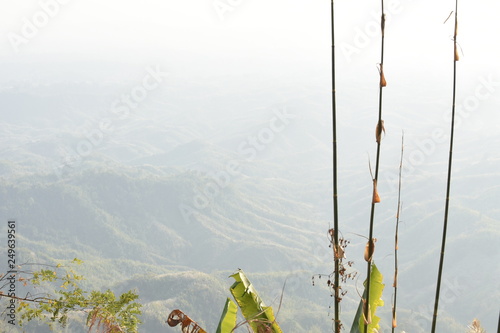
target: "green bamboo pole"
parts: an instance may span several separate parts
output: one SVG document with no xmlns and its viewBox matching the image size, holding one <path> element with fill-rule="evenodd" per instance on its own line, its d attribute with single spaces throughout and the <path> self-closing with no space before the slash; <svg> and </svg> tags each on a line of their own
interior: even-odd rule
<svg viewBox="0 0 500 333">
<path fill-rule="evenodd" d="M 332 120 L 333 154 L 333 201 L 334 243 L 334 299 L 335 297 L 334 306 L 334 324 L 336 333 L 340 333 L 341 331 L 340 311 L 339 278 L 339 261 L 340 259 L 337 254 L 339 247 L 339 243 L 338 232 L 339 228 L 338 223 L 338 201 L 337 178 L 337 135 L 336 112 L 336 92 L 335 69 L 335 54 L 334 11 L 334 0 L 331 0 L 331 35 L 332 49 L 331 53 L 332 71 Z"/>
<path fill-rule="evenodd" d="M 458 8 L 458 0 L 455 0 L 455 20 L 453 42 L 454 40 L 453 61 L 453 81 L 452 112 L 450 135 L 450 143 L 448 167 L 445 208 L 442 241 L 438 274 L 435 298 L 433 317 L 431 332 L 435 333 L 438 314 L 439 300 L 443 268 L 448 221 L 449 205 L 451 181 L 454 134 L 455 111 L 456 89 L 456 80 L 457 76 L 456 69 L 456 65 L 458 60 L 457 43 L 456 41 L 457 37 L 457 20 L 458 16 L 457 12 Z"/>
<path fill-rule="evenodd" d="M 376 134 L 377 150 L 376 157 L 375 174 L 373 178 L 373 195 L 371 207 L 369 233 L 369 238 L 367 246 L 368 254 L 365 258 L 367 262 L 366 303 L 364 310 L 365 319 L 371 317 L 369 314 L 370 292 L 371 268 L 374 249 L 374 244 L 373 233 L 375 205 L 378 201 L 377 185 L 378 179 L 380 156 L 381 138 L 381 134 L 383 130 L 382 109 L 382 95 L 383 89 L 386 85 L 383 69 L 385 32 L 385 23 L 384 0 L 381 0 L 381 48 L 380 71 L 379 93 L 378 116 L 378 122 L 376 128 Z M 365 324 L 364 333 L 368 333 L 368 325 Z"/>
</svg>

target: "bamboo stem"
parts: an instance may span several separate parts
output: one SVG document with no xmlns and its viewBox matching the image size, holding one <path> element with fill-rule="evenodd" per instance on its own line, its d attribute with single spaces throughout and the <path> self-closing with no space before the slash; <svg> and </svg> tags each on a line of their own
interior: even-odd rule
<svg viewBox="0 0 500 333">
<path fill-rule="evenodd" d="M 456 69 L 456 65 L 458 58 L 456 53 L 457 45 L 457 20 L 458 16 L 457 12 L 458 8 L 458 0 L 455 0 L 455 25 L 453 41 L 454 41 L 453 50 L 453 86 L 452 109 L 452 113 L 450 135 L 450 143 L 448 167 L 445 208 L 442 241 L 438 274 L 435 299 L 431 333 L 435 333 L 438 313 L 439 299 L 440 292 L 445 250 L 448 221 L 449 205 L 451 181 L 453 148 L 454 136 L 455 109 L 456 91 L 456 80 L 457 76 Z"/>
<path fill-rule="evenodd" d="M 394 299 L 392 311 L 392 333 L 394 333 L 397 326 L 397 319 L 396 315 L 397 309 L 397 299 L 398 277 L 398 235 L 399 225 L 401 210 L 401 194 L 402 172 L 403 161 L 404 147 L 404 132 L 402 135 L 401 152 L 399 168 L 398 185 L 398 197 L 396 218 L 395 239 L 395 267 L 393 287 L 394 289 Z"/>
<path fill-rule="evenodd" d="M 499 319 L 498 323 L 497 332 L 500 332 L 500 313 L 499 315 Z"/>
<path fill-rule="evenodd" d="M 337 135 L 336 112 L 336 98 L 335 65 L 335 56 L 334 11 L 334 0 L 331 0 L 331 28 L 332 50 L 331 54 L 332 58 L 332 120 L 333 154 L 333 208 L 334 232 L 333 236 L 334 240 L 334 249 L 339 249 L 339 243 L 338 232 L 339 228 L 338 223 L 338 203 L 337 180 Z M 339 259 L 337 255 L 334 255 L 334 308 L 335 314 L 334 312 L 335 332 L 337 333 L 341 333 L 340 309 L 339 280 Z"/>
<path fill-rule="evenodd" d="M 384 0 L 381 0 L 381 47 L 380 70 L 379 98 L 378 109 L 378 117 L 377 128 L 383 124 L 382 119 L 382 95 L 383 89 L 386 85 L 385 78 L 383 74 L 384 47 L 385 35 L 385 23 Z M 367 262 L 366 303 L 370 305 L 370 292 L 371 272 L 371 268 L 373 256 Z M 376 201 L 372 200 L 370 217 L 369 236 L 368 244 L 373 244 L 374 242 L 373 236 L 374 216 Z M 374 185 L 377 184 L 378 180 L 381 140 L 377 139 L 377 148 L 375 170 L 375 174 L 373 179 Z M 365 306 L 364 313 L 365 318 L 369 318 L 370 306 Z M 368 325 L 365 324 L 364 328 L 364 333 L 368 333 Z"/>
</svg>

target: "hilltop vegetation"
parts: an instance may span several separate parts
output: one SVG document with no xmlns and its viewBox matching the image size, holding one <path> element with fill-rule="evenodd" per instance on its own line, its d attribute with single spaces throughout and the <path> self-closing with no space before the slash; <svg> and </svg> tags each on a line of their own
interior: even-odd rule
<svg viewBox="0 0 500 333">
<path fill-rule="evenodd" d="M 19 253 L 23 261 L 47 263 L 77 257 L 85 262 L 81 270 L 88 288 L 124 290 L 137 289 L 144 305 L 142 332 L 167 331 L 164 321 L 172 308 L 182 308 L 211 331 L 216 326 L 230 282 L 226 277 L 239 267 L 247 272 L 265 300 L 274 305 L 286 280 L 284 300 L 278 319 L 285 332 L 326 332 L 331 328 L 330 299 L 326 286 L 321 283 L 311 286 L 311 275 L 331 272 L 331 253 L 326 232 L 331 216 L 331 171 L 327 116 L 318 111 L 327 103 L 327 96 L 312 86 L 287 91 L 284 105 L 257 108 L 267 101 L 263 91 L 231 97 L 231 91 L 226 92 L 227 104 L 200 113 L 198 109 L 214 95 L 192 100 L 186 95 L 154 97 L 127 119 L 113 119 L 114 131 L 93 142 L 85 135 L 93 131 L 98 120 L 108 115 L 102 107 L 112 94 L 101 87 L 87 87 L 87 92 L 72 95 L 72 87 L 30 88 L 1 92 L 0 100 L 10 107 L 0 121 L 0 150 L 6 158 L 0 162 L 0 215 L 3 220 L 14 218 L 19 222 Z M 455 332 L 477 316 L 485 327 L 495 327 L 498 313 L 493 306 L 500 295 L 492 277 L 500 275 L 498 262 L 498 206 L 495 200 L 500 194 L 497 150 L 489 150 L 479 164 L 472 164 L 469 155 L 476 159 L 478 139 L 472 137 L 467 141 L 462 141 L 456 164 L 449 244 L 447 249 L 445 290 L 442 314 L 447 327 L 440 327 L 439 332 Z M 404 180 L 404 204 L 400 240 L 400 329 L 417 333 L 424 332 L 430 324 L 430 313 L 437 263 L 438 240 L 441 227 L 444 161 L 430 154 L 427 162 L 407 170 Z M 367 204 L 371 196 L 365 144 L 357 133 L 371 132 L 372 123 L 361 115 L 357 123 L 344 122 L 345 141 L 340 145 L 343 162 L 340 167 L 343 237 L 352 240 L 345 255 L 355 263 L 353 270 L 364 269 L 362 256 L 365 240 L 352 233 L 366 234 Z M 392 274 L 392 244 L 396 194 L 390 177 L 384 178 L 382 169 L 381 193 L 383 201 L 378 212 L 376 263 L 388 281 Z M 387 135 L 387 157 L 382 163 L 388 174 L 397 168 L 399 128 L 391 128 Z M 349 323 L 359 301 L 356 291 L 362 281 L 353 281 L 344 287 L 349 291 L 342 303 L 343 317 Z M 293 116 L 281 131 L 268 132 L 271 119 L 284 110 Z M 77 159 L 67 159 L 81 142 L 92 142 L 91 151 Z M 69 110 L 63 95 L 80 105 L 81 109 Z M 418 137 L 407 136 L 414 150 Z M 192 105 L 186 110 L 180 110 L 181 101 Z M 498 137 L 491 136 L 492 146 L 500 144 Z M 389 306 L 379 314 L 390 318 Z M 238 168 L 232 175 L 228 171 L 235 162 Z M 389 305 L 391 294 L 382 296 Z M 397 125 L 408 125 L 403 118 Z"/>
</svg>

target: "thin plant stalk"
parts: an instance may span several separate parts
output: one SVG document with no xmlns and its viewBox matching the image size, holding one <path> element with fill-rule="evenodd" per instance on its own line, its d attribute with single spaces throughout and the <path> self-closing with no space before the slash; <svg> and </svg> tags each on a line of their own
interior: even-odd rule
<svg viewBox="0 0 500 333">
<path fill-rule="evenodd" d="M 500 313 L 499 315 L 499 319 L 498 323 L 497 332 L 500 332 Z"/>
<path fill-rule="evenodd" d="M 458 60 L 457 45 L 457 20 L 458 16 L 457 12 L 458 8 L 458 0 L 455 0 L 455 15 L 454 34 L 453 39 L 454 43 L 453 58 L 453 85 L 452 108 L 452 113 L 450 135 L 450 143 L 448 167 L 445 208 L 442 241 L 438 274 L 435 298 L 433 317 L 431 333 L 435 333 L 438 314 L 439 300 L 443 267 L 445 250 L 448 221 L 449 205 L 451 181 L 452 166 L 452 162 L 454 135 L 455 109 L 456 91 L 456 78 L 457 80 L 456 65 Z"/>
<path fill-rule="evenodd" d="M 338 223 L 338 201 L 337 178 L 337 135 L 336 112 L 336 92 L 335 69 L 335 50 L 334 17 L 334 0 L 331 0 L 331 31 L 332 49 L 331 53 L 332 69 L 332 115 L 333 159 L 333 214 L 334 230 L 333 234 L 334 242 L 334 308 L 334 324 L 336 333 L 340 333 L 341 331 L 340 311 L 339 278 L 339 259 L 337 252 L 339 248 L 339 241 L 338 232 L 339 228 Z"/>
<path fill-rule="evenodd" d="M 373 197 L 371 207 L 369 233 L 369 238 L 367 246 L 369 254 L 367 262 L 366 296 L 366 305 L 363 311 L 365 319 L 370 318 L 369 312 L 370 296 L 371 269 L 374 246 L 373 230 L 374 222 L 375 204 L 379 201 L 374 199 L 376 195 L 378 199 L 377 187 L 380 157 L 381 135 L 383 129 L 382 110 L 382 96 L 383 88 L 386 84 L 383 69 L 384 52 L 385 30 L 384 0 L 381 0 L 381 48 L 380 71 L 379 96 L 378 111 L 378 121 L 376 129 L 376 136 L 377 148 L 375 169 L 375 173 L 373 179 Z M 364 333 L 368 333 L 368 324 L 364 324 Z"/>
<path fill-rule="evenodd" d="M 395 249 L 394 247 L 395 255 L 395 266 L 393 287 L 394 289 L 394 296 L 392 312 L 392 333 L 394 333 L 397 326 L 397 320 L 396 316 L 397 306 L 397 298 L 398 276 L 398 236 L 400 217 L 402 205 L 401 202 L 401 195 L 402 173 L 403 160 L 404 148 L 404 132 L 402 135 L 401 152 L 399 168 L 398 185 L 398 192 L 397 211 L 396 216 L 395 239 Z"/>
</svg>

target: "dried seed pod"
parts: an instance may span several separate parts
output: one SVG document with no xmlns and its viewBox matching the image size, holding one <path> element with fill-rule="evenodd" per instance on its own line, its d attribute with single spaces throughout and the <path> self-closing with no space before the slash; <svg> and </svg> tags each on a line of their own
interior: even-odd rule
<svg viewBox="0 0 500 333">
<path fill-rule="evenodd" d="M 376 142 L 380 144 L 382 138 L 382 134 L 383 132 L 385 136 L 385 131 L 384 122 L 383 120 L 379 120 L 376 127 Z"/>
<path fill-rule="evenodd" d="M 371 262 L 374 253 L 375 247 L 375 243 L 377 240 L 376 238 L 372 238 L 372 239 L 368 241 L 365 247 L 364 256 L 365 261 L 370 262 Z"/>
<path fill-rule="evenodd" d="M 380 197 L 378 193 L 377 186 L 377 180 L 374 179 L 373 182 L 373 191 L 372 202 L 373 204 L 378 203 L 382 202 L 381 201 Z"/>
<path fill-rule="evenodd" d="M 387 83 L 384 75 L 383 66 L 384 65 L 380 64 L 379 72 L 380 76 L 380 83 L 379 83 L 381 87 L 386 87 Z"/>
</svg>

